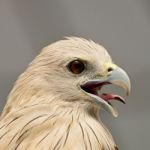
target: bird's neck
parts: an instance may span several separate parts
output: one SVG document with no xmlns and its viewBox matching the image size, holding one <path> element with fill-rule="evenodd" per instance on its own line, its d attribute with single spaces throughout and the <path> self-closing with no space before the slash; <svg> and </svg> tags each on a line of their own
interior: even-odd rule
<svg viewBox="0 0 150 150">
<path fill-rule="evenodd" d="M 65 136 L 65 141 L 62 140 L 62 144 L 64 141 L 64 147 L 66 147 L 66 149 L 72 149 L 73 146 L 77 149 L 96 149 L 94 148 L 101 150 L 114 150 L 115 148 L 115 144 L 113 139 L 110 133 L 107 129 L 103 124 L 99 118 L 98 111 L 98 109 L 93 107 L 88 107 L 77 104 L 73 104 L 75 105 L 69 105 L 64 106 L 64 105 L 54 108 L 53 112 L 55 117 L 55 120 L 53 117 L 53 125 L 54 123 L 56 128 L 60 128 L 63 130 L 59 130 L 57 134 L 59 136 L 57 137 Z"/>
<path fill-rule="evenodd" d="M 28 140 L 29 141 L 35 139 L 35 140 L 32 144 L 38 145 L 39 149 L 47 142 L 52 147 L 58 147 L 63 150 L 72 149 L 72 150 L 77 149 L 82 149 L 109 150 L 115 150 L 115 144 L 111 135 L 98 118 L 98 109 L 94 108 L 87 107 L 83 105 L 79 105 L 78 103 L 72 103 L 60 101 L 55 100 L 50 103 L 47 101 L 40 102 L 40 101 L 33 103 L 29 103 L 25 106 L 23 106 L 9 113 L 6 117 L 12 119 L 12 121 L 14 116 L 15 123 L 19 125 L 19 128 L 14 125 L 14 131 L 18 131 L 20 127 L 23 133 L 27 131 L 30 133 L 24 141 Z M 42 137 L 46 137 L 41 142 Z"/>
<path fill-rule="evenodd" d="M 58 114 L 58 121 L 60 118 L 63 119 L 63 120 L 64 125 L 66 123 L 69 128 L 69 131 L 66 131 L 71 135 L 72 133 L 72 139 L 69 140 L 69 137 L 68 140 L 69 142 L 74 141 L 80 139 L 83 143 L 83 147 L 86 149 L 94 149 L 94 147 L 99 147 L 99 150 L 103 149 L 110 150 L 114 150 L 115 148 L 115 144 L 113 139 L 110 133 L 105 126 L 104 126 L 99 117 L 98 109 L 93 107 L 86 108 L 81 106 L 77 104 L 78 105 L 74 105 L 74 107 L 69 107 L 61 110 L 62 114 L 62 116 L 61 118 Z"/>
</svg>

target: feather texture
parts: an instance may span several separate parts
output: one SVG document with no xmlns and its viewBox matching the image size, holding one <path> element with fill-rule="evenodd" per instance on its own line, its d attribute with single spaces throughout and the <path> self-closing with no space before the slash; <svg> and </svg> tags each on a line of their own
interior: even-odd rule
<svg viewBox="0 0 150 150">
<path fill-rule="evenodd" d="M 67 38 L 69 39 L 57 42 L 43 49 L 42 51 L 29 66 L 25 72 L 20 76 L 10 94 L 6 105 L 0 119 L 0 149 L 7 150 L 79 150 L 117 150 L 116 146 L 112 137 L 99 118 L 99 108 L 91 103 L 90 101 L 86 101 L 87 97 L 83 94 L 81 90 L 77 89 L 75 85 L 82 80 L 86 80 L 87 76 L 81 77 L 79 79 L 75 78 L 68 73 L 63 73 L 63 68 L 68 60 L 72 58 L 83 58 L 90 61 L 94 66 L 102 65 L 103 62 L 111 62 L 111 59 L 106 50 L 99 45 L 87 40 L 78 38 Z M 100 64 L 96 64 L 96 60 L 98 60 L 101 59 Z M 104 71 L 101 66 L 101 71 Z"/>
</svg>

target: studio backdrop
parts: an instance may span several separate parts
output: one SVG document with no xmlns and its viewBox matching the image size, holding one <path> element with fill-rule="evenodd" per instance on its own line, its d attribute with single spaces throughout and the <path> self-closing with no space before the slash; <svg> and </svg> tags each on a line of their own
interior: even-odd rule
<svg viewBox="0 0 150 150">
<path fill-rule="evenodd" d="M 96 42 L 102 44 L 112 56 L 113 60 L 128 72 L 131 79 L 132 87 L 131 95 L 127 99 L 127 104 L 124 105 L 116 103 L 117 107 L 119 110 L 119 118 L 114 118 L 105 112 L 102 112 L 102 119 L 106 125 L 111 130 L 116 142 L 121 150 L 146 150 L 150 149 L 150 1 L 148 0 L 52 0 L 1 0 L 0 3 L 0 110 L 2 111 L 8 95 L 13 85 L 17 78 L 25 69 L 31 61 L 40 51 L 43 47 L 57 40 L 59 40 L 66 36 L 74 36 L 83 37 L 87 39 L 91 39 Z"/>
</svg>

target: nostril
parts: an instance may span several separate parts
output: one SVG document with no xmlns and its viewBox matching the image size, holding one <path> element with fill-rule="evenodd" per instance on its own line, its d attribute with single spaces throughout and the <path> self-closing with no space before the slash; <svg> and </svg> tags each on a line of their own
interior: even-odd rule
<svg viewBox="0 0 150 150">
<path fill-rule="evenodd" d="M 106 70 L 109 72 L 113 71 L 113 69 L 114 68 L 110 67 Z"/>
</svg>

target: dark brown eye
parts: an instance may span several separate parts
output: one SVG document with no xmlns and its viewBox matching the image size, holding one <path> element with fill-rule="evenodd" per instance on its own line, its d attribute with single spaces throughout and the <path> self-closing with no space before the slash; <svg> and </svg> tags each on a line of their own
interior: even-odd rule
<svg viewBox="0 0 150 150">
<path fill-rule="evenodd" d="M 71 62 L 70 63 L 68 67 L 71 72 L 75 74 L 79 74 L 84 71 L 85 67 L 84 63 L 82 61 L 78 60 L 75 60 Z"/>
</svg>

